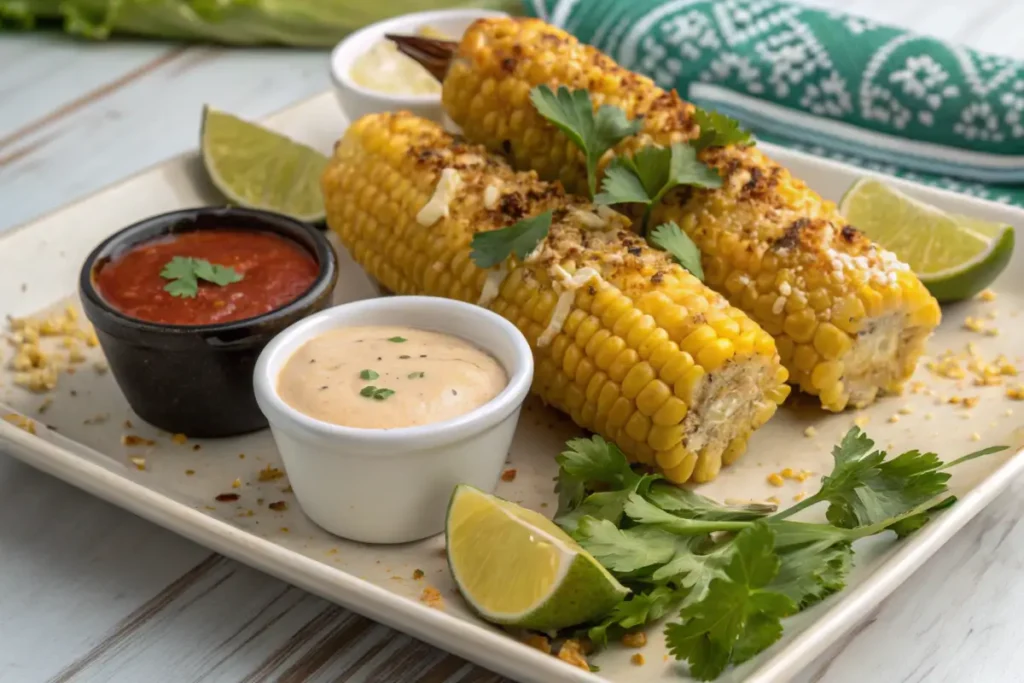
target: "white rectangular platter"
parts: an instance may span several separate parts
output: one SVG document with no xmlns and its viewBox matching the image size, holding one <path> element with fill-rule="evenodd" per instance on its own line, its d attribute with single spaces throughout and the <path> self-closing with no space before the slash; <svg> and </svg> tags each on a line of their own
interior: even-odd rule
<svg viewBox="0 0 1024 683">
<path fill-rule="evenodd" d="M 92 357 L 45 397 L 14 387 L 8 370 L 0 371 L 0 414 L 31 419 L 35 435 L 0 419 L 0 450 L 206 546 L 515 679 L 525 681 L 677 681 L 685 678 L 685 667 L 668 660 L 659 631 L 650 632 L 642 667 L 629 662 L 634 651 L 617 646 L 592 658 L 601 673 L 587 673 L 522 644 L 471 615 L 456 592 L 445 567 L 442 537 L 402 546 L 367 546 L 334 538 L 305 519 L 287 485 L 287 477 L 267 476 L 281 465 L 268 432 L 232 439 L 177 442 L 133 416 L 110 375 L 93 368 L 101 358 L 94 348 Z M 884 448 L 935 450 L 947 460 L 992 443 L 1011 445 L 1011 450 L 958 467 L 951 484 L 961 501 L 908 540 L 877 539 L 857 545 L 857 565 L 844 592 L 785 622 L 786 634 L 774 647 L 720 680 L 786 681 L 850 629 L 1024 469 L 1024 404 L 1008 401 L 1003 387 L 972 387 L 971 374 L 959 382 L 934 375 L 921 364 L 911 393 L 886 399 L 858 414 L 827 415 L 809 401 L 793 400 L 751 439 L 748 453 L 701 492 L 719 499 L 767 499 L 774 496 L 785 506 L 801 494 L 813 493 L 819 476 L 830 469 L 830 449 L 857 418 L 869 420 L 865 430 Z M 170 161 L 0 237 L 0 317 L 35 315 L 76 300 L 78 270 L 88 252 L 107 235 L 143 217 L 179 208 L 221 202 L 206 180 L 197 154 L 190 154 Z M 1024 346 L 1017 337 L 1024 329 L 1024 253 L 1020 250 L 995 287 L 999 297 L 993 302 L 974 301 L 946 308 L 944 323 L 929 346 L 932 357 L 948 349 L 961 354 L 969 343 L 989 361 L 1001 354 L 1024 367 Z M 567 438 L 580 432 L 567 418 L 533 400 L 528 402 L 508 459 L 516 477 L 499 485 L 498 494 L 550 515 L 554 510 L 554 458 Z M 327 152 L 346 126 L 331 95 L 323 94 L 272 117 L 267 125 Z M 828 198 L 837 199 L 862 171 L 765 145 L 767 151 Z M 948 210 L 1024 227 L 1023 211 L 892 179 L 893 185 Z M 377 296 L 376 288 L 341 249 L 338 302 Z M 775 488 L 766 483 L 767 475 L 785 467 L 814 471 L 813 478 Z M 1001 329 L 999 336 L 983 335 L 962 328 L 969 314 Z M 979 397 L 970 411 L 947 400 L 954 395 Z M 155 443 L 125 445 L 121 437 L 131 434 Z M 237 493 L 237 501 L 217 502 L 218 494 Z M 288 509 L 275 511 L 267 506 L 281 501 Z M 438 590 L 442 600 L 420 600 Z M 380 491 L 381 506 L 388 505 L 388 491 Z"/>
</svg>

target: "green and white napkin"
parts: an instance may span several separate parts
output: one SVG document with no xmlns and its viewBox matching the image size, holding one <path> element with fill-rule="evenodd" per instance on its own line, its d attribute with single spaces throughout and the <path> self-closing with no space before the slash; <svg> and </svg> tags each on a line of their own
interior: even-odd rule
<svg viewBox="0 0 1024 683">
<path fill-rule="evenodd" d="M 1024 61 L 981 53 L 937 39 L 849 15 L 771 0 L 526 0 L 527 12 L 562 27 L 611 56 L 625 67 L 647 74 L 664 88 L 675 88 L 685 99 L 733 115 L 765 140 L 894 175 L 1000 202 L 1024 205 Z"/>
</svg>

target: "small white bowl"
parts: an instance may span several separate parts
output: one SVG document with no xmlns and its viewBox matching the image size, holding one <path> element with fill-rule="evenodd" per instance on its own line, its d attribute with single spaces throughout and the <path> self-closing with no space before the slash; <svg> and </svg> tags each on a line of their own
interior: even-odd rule
<svg viewBox="0 0 1024 683">
<path fill-rule="evenodd" d="M 479 9 L 454 9 L 413 13 L 399 16 L 367 26 L 344 39 L 332 51 L 330 59 L 331 74 L 335 92 L 342 110 L 350 122 L 369 114 L 390 111 L 404 110 L 440 123 L 442 119 L 441 95 L 398 94 L 379 92 L 354 83 L 350 75 L 352 66 L 356 59 L 366 53 L 388 33 L 414 34 L 426 25 L 458 40 L 470 24 L 479 18 L 509 16 L 504 12 Z"/>
<path fill-rule="evenodd" d="M 448 502 L 455 485 L 465 482 L 488 492 L 496 487 L 533 374 L 533 357 L 527 341 L 514 325 L 487 309 L 457 301 L 431 297 L 397 296 L 371 299 L 330 308 L 292 325 L 272 340 L 259 357 L 254 374 L 254 388 L 259 407 L 266 416 L 292 486 L 303 511 L 317 524 L 337 536 L 369 543 L 401 543 L 425 538 L 443 531 Z M 510 382 L 493 400 L 470 412 L 443 422 L 389 430 L 356 428 L 330 424 L 305 415 L 285 403 L 277 393 L 278 376 L 287 360 L 308 340 L 333 328 L 368 325 L 400 325 L 459 336 L 491 354 L 505 369 Z"/>
</svg>

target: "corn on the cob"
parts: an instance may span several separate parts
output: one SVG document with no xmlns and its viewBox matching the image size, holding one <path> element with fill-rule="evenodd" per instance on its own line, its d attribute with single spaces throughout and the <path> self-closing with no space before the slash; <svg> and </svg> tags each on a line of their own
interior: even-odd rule
<svg viewBox="0 0 1024 683">
<path fill-rule="evenodd" d="M 707 282 L 774 336 L 791 380 L 831 410 L 870 404 L 880 391 L 898 392 L 912 373 L 929 336 L 940 320 L 940 308 L 918 279 L 890 253 L 877 247 L 842 219 L 834 204 L 824 200 L 754 147 L 706 148 L 700 158 L 718 169 L 725 181 L 719 190 L 676 189 L 651 216 L 651 225 L 674 219 L 701 248 Z M 537 170 L 544 179 L 559 179 L 570 191 L 586 192 L 587 180 L 583 156 L 564 134 L 540 116 L 529 101 L 530 89 L 541 84 L 589 90 L 594 105 L 611 104 L 644 121 L 640 134 L 622 141 L 612 152 L 629 153 L 645 145 L 666 145 L 698 137 L 693 106 L 656 86 L 652 80 L 623 69 L 605 55 L 537 19 L 489 19 L 476 22 L 465 34 L 444 78 L 442 98 L 448 114 L 470 140 L 506 154 L 517 168 Z M 433 72 L 440 73 L 443 50 L 434 50 Z"/>
<path fill-rule="evenodd" d="M 750 319 L 631 231 L 628 218 L 566 194 L 559 185 L 541 182 L 533 172 L 516 172 L 481 146 L 457 142 L 437 125 L 406 113 L 370 115 L 354 123 L 339 143 L 322 181 L 328 223 L 358 262 L 386 287 L 397 293 L 443 296 L 486 305 L 517 325 L 536 352 L 534 390 L 543 400 L 569 414 L 579 424 L 617 443 L 631 459 L 657 469 L 673 482 L 708 481 L 743 452 L 750 433 L 768 420 L 790 391 L 772 339 Z M 496 230 L 545 211 L 554 212 L 548 236 L 522 261 L 512 257 L 495 269 L 480 269 L 471 259 L 471 240 L 476 232 Z"/>
</svg>

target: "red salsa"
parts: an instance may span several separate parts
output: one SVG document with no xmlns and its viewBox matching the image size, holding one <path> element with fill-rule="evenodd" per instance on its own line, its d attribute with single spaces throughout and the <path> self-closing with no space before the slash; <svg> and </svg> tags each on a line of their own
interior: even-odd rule
<svg viewBox="0 0 1024 683">
<path fill-rule="evenodd" d="M 115 259 L 102 265 L 93 277 L 94 285 L 103 298 L 114 308 L 128 316 L 149 322 L 178 325 L 204 325 L 224 323 L 256 317 L 294 301 L 312 285 L 320 272 L 316 260 L 298 244 L 269 232 L 222 229 L 182 233 L 137 245 Z M 201 277 L 193 279 L 195 286 L 187 287 L 188 295 L 175 295 L 166 288 L 174 281 L 164 270 L 176 257 L 203 260 L 221 269 L 233 269 L 235 275 L 223 286 Z"/>
</svg>

